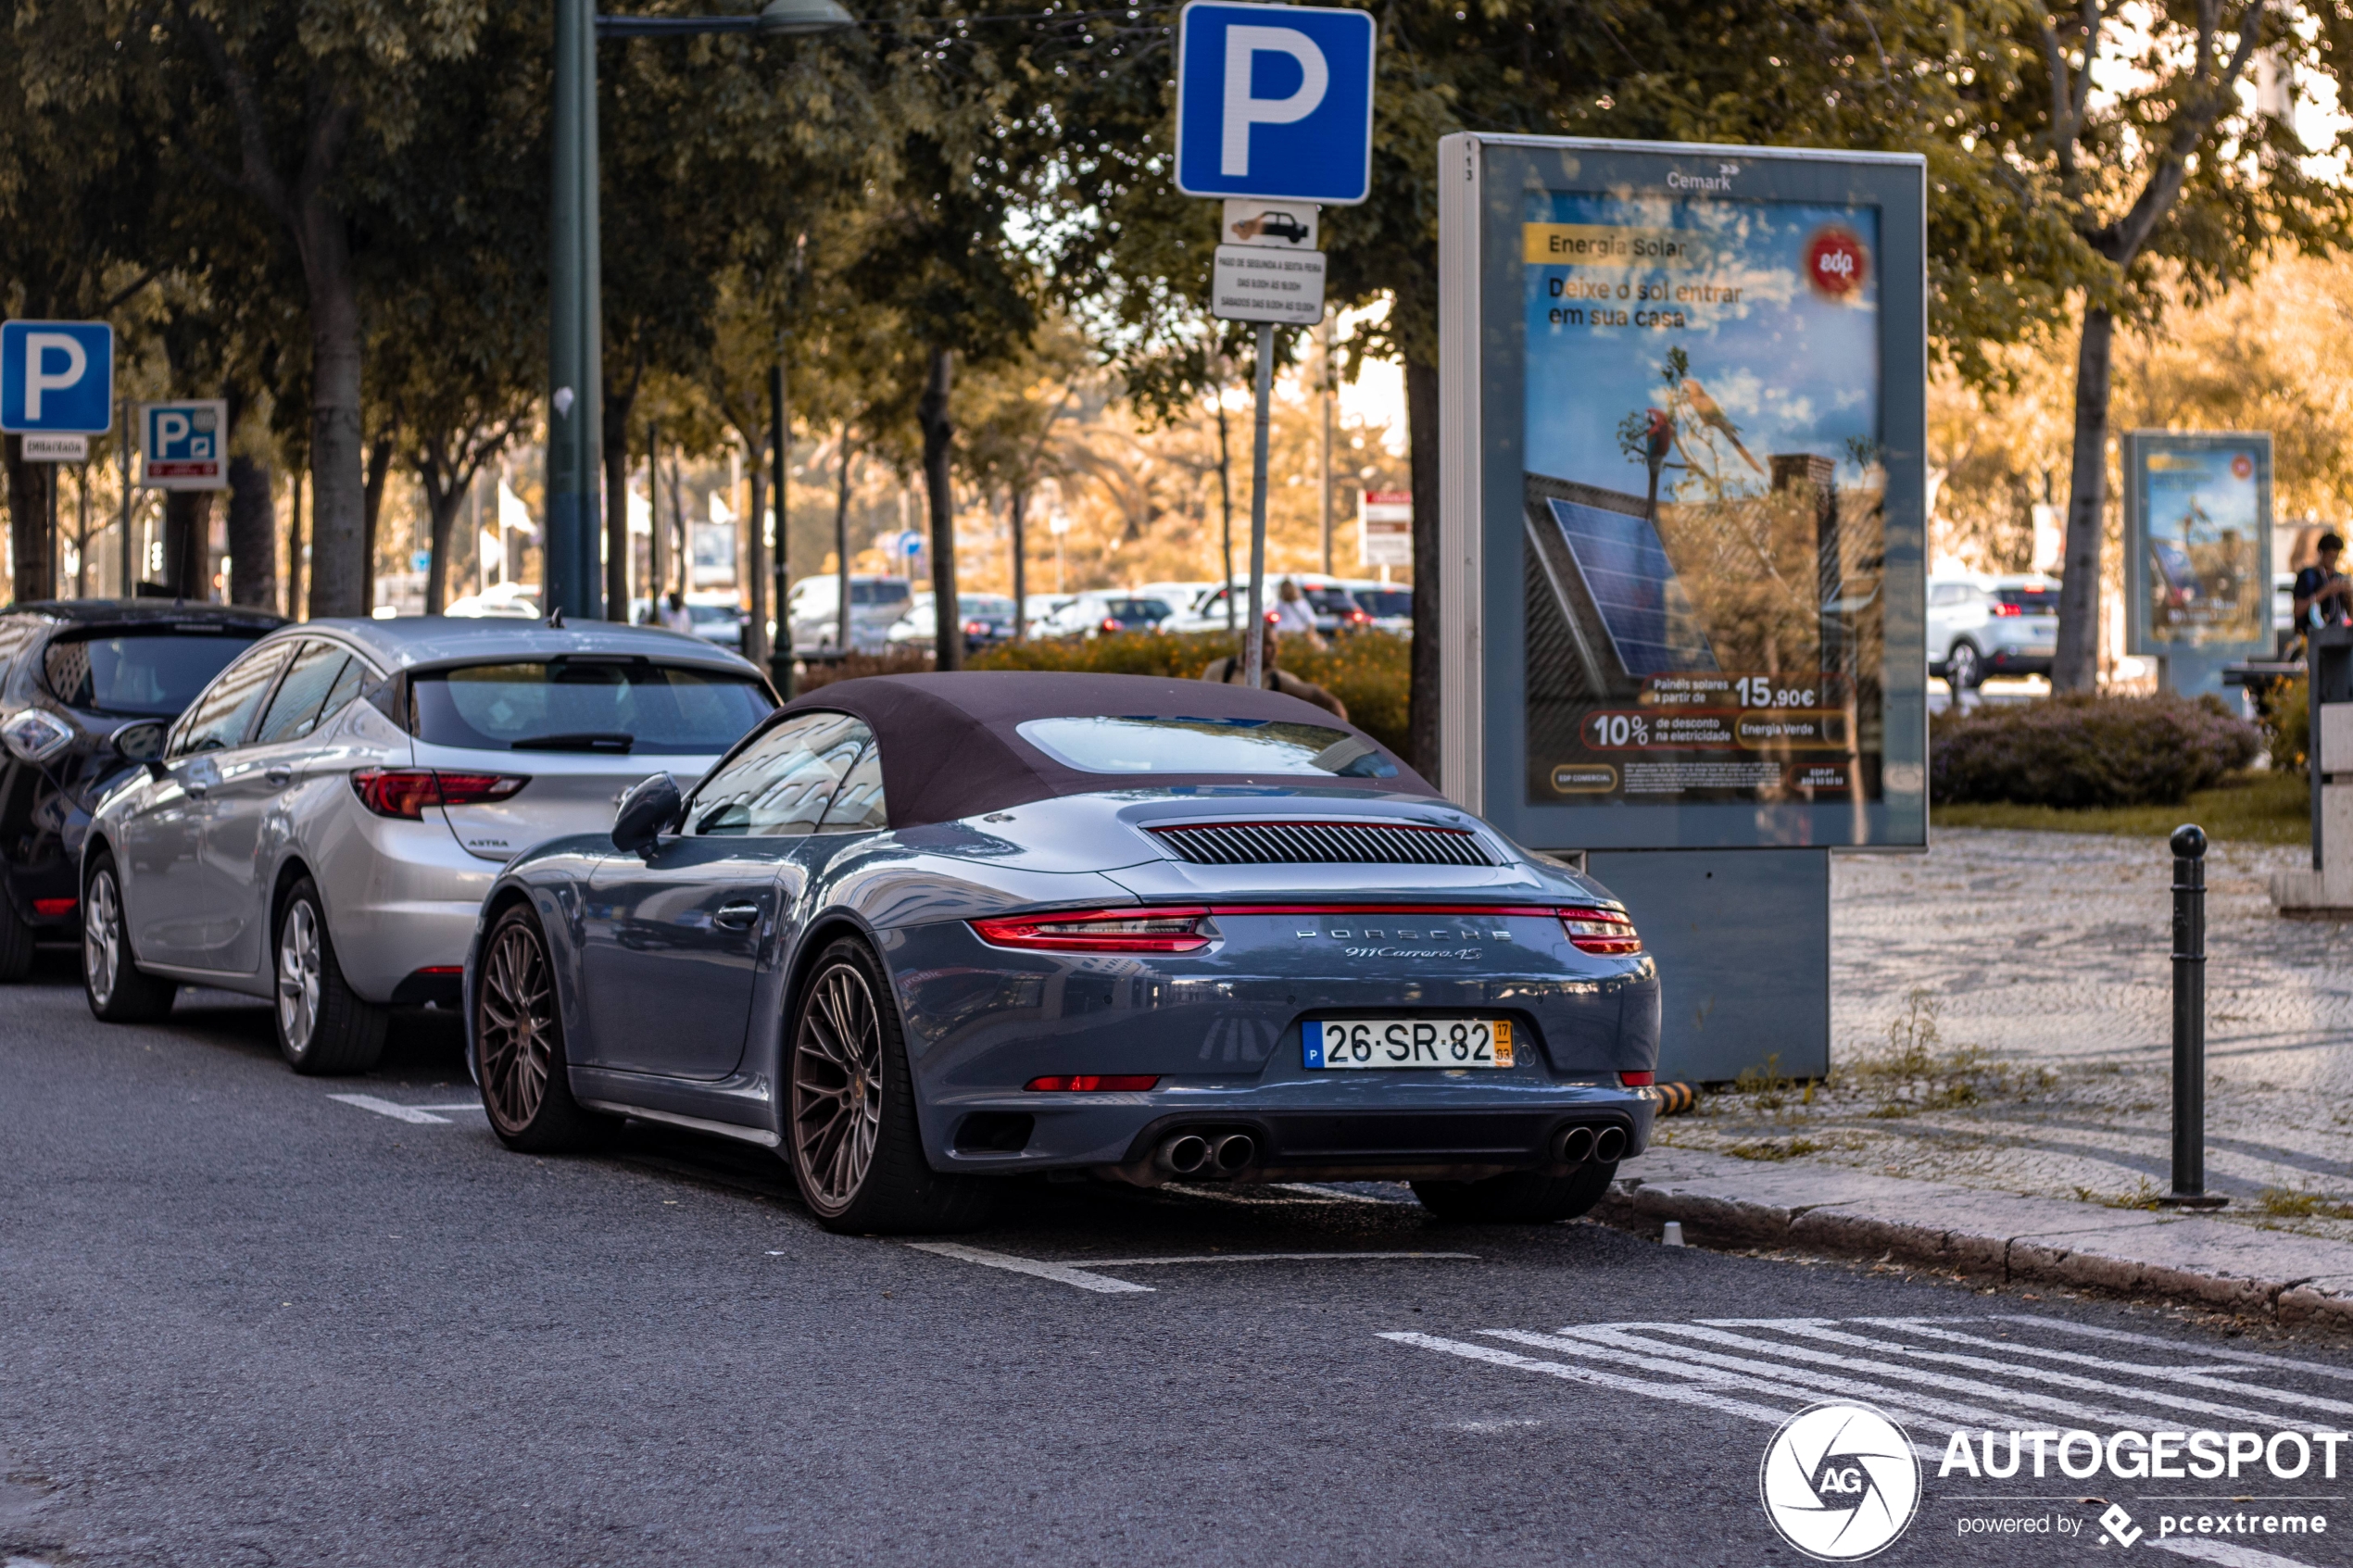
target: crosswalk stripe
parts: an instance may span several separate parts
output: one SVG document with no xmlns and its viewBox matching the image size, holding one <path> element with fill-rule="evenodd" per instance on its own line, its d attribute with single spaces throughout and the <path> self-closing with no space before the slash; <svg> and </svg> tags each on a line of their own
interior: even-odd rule
<svg viewBox="0 0 2353 1568">
<path fill-rule="evenodd" d="M 1667 1402 L 1693 1405 L 1779 1426 L 1791 1411 L 1770 1408 L 1724 1397 L 1685 1385 L 1659 1384 L 1618 1376 L 1565 1363 L 1522 1356 L 1498 1348 L 1412 1332 L 1383 1332 L 1377 1336 L 1396 1343 L 1415 1346 L 1491 1364 L 1537 1373 L 1589 1386 L 1638 1394 Z"/>
<path fill-rule="evenodd" d="M 2185 1348 L 2155 1336 L 2030 1315 L 1995 1314 L 1991 1321 L 2035 1326 L 2056 1332 L 2180 1351 Z M 2353 1383 L 2353 1370 L 2303 1361 L 2266 1354 L 2218 1348 L 2201 1348 L 2195 1353 L 2221 1361 Z M 1973 1321 L 1962 1318 L 1938 1321 Z"/>
</svg>

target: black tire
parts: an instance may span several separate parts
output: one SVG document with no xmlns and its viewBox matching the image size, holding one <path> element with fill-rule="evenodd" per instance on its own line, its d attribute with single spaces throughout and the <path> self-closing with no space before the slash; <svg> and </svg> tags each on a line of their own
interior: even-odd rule
<svg viewBox="0 0 2353 1568">
<path fill-rule="evenodd" d="M 1579 1218 L 1591 1210 L 1607 1192 L 1617 1167 L 1616 1162 L 1585 1164 L 1567 1176 L 1554 1176 L 1535 1173 L 1515 1173 L 1471 1182 L 1417 1181 L 1410 1184 L 1422 1205 L 1439 1219 L 1460 1223 L 1530 1224 L 1556 1223 Z"/>
<path fill-rule="evenodd" d="M 480 1093 L 494 1133 L 512 1150 L 529 1153 L 579 1152 L 603 1146 L 618 1125 L 616 1120 L 581 1108 L 571 1091 L 562 1021 L 544 932 L 529 906 L 518 904 L 501 914 L 484 947 L 473 1007 L 472 1033 Z"/>
<path fill-rule="evenodd" d="M 128 931 L 119 875 L 109 854 L 103 850 L 93 857 L 85 872 L 81 904 L 83 927 L 83 965 L 86 999 L 93 1014 L 102 1021 L 121 1023 L 156 1022 L 169 1015 L 176 994 L 177 983 L 147 974 L 138 968 Z"/>
<path fill-rule="evenodd" d="M 1945 677 L 1949 689 L 1956 694 L 1981 686 L 1985 677 L 1982 657 L 1973 644 L 1963 641 L 1955 644 L 1949 652 L 1945 664 Z"/>
<path fill-rule="evenodd" d="M 22 981 L 31 972 L 35 951 L 35 931 L 19 914 L 5 890 L 0 890 L 0 984 Z"/>
<path fill-rule="evenodd" d="M 296 1073 L 308 1075 L 343 1075 L 369 1071 L 382 1056 L 387 1026 L 386 1010 L 357 996 L 343 976 L 316 884 L 306 876 L 287 890 L 275 922 L 270 960 L 274 980 L 273 1024 L 281 1053 Z"/>
<path fill-rule="evenodd" d="M 830 1231 L 871 1235 L 939 1234 L 970 1231 L 987 1223 L 997 1204 L 999 1185 L 986 1178 L 948 1175 L 932 1170 L 923 1150 L 902 1030 L 883 967 L 863 942 L 848 937 L 830 944 L 818 958 L 798 1001 L 785 1069 L 784 1151 L 810 1211 Z"/>
</svg>

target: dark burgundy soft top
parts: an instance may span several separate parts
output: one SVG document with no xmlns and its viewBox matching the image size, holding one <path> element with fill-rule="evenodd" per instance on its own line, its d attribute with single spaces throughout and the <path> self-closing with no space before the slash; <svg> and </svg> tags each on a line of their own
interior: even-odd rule
<svg viewBox="0 0 2353 1568">
<path fill-rule="evenodd" d="M 1328 786 L 1412 797 L 1436 797 L 1437 791 L 1383 747 L 1399 771 L 1385 778 L 1161 774 L 1110 774 L 1069 769 L 1017 734 L 1017 724 L 1039 718 L 1114 716 L 1284 721 L 1355 731 L 1315 706 L 1278 693 L 1238 685 L 1153 677 L 1057 671 L 966 671 L 866 677 L 830 684 L 787 705 L 778 717 L 817 710 L 843 711 L 866 722 L 879 739 L 888 817 L 894 829 L 957 820 L 1042 799 L 1116 789 L 1226 785 Z"/>
</svg>

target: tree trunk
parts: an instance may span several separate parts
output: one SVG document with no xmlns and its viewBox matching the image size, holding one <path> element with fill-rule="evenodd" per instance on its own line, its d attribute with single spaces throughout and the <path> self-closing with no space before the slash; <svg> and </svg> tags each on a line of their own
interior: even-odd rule
<svg viewBox="0 0 2353 1568">
<path fill-rule="evenodd" d="M 165 494 L 162 581 L 176 598 L 204 602 L 208 596 L 205 570 L 214 492 L 208 491 L 175 491 Z"/>
<path fill-rule="evenodd" d="M 1440 583 L 1442 570 L 1438 531 L 1440 478 L 1439 371 L 1436 363 L 1408 358 L 1404 370 L 1411 475 L 1414 580 L 1408 728 L 1412 766 L 1433 784 L 1444 787 L 1440 772 Z"/>
<path fill-rule="evenodd" d="M 1012 489 L 1009 501 L 1009 531 L 1011 538 L 1013 578 L 1013 596 L 1015 607 L 1011 640 L 1018 643 L 1026 641 L 1026 488 L 1017 484 Z"/>
<path fill-rule="evenodd" d="M 365 615 L 372 611 L 376 570 L 379 518 L 396 445 L 393 435 L 381 433 L 368 451 L 363 486 L 362 607 L 357 613 Z"/>
<path fill-rule="evenodd" d="M 837 649 L 845 654 L 853 651 L 852 588 L 848 524 L 853 446 L 850 427 L 845 422 L 842 428 L 840 459 L 834 528 L 837 566 Z"/>
<path fill-rule="evenodd" d="M 945 671 L 963 668 L 963 636 L 958 597 L 950 461 L 954 431 L 950 409 L 953 351 L 937 346 L 930 351 L 925 386 L 917 409 L 923 438 L 923 459 L 929 515 L 936 627 L 936 668 Z"/>
<path fill-rule="evenodd" d="M 604 390 L 602 454 L 605 471 L 605 538 L 606 619 L 626 623 L 631 618 L 630 579 L 634 548 L 628 528 L 628 423 L 638 387 L 635 375 L 625 391 L 609 381 Z"/>
<path fill-rule="evenodd" d="M 6 440 L 11 548 L 14 565 L 13 597 L 19 603 L 55 597 L 55 566 L 48 521 L 51 492 L 56 483 L 56 465 L 23 460 L 21 436 L 10 435 Z"/>
<path fill-rule="evenodd" d="M 305 472 L 298 469 L 292 475 L 288 548 L 287 592 L 283 612 L 290 619 L 303 619 L 306 547 L 304 521 Z"/>
<path fill-rule="evenodd" d="M 467 498 L 468 486 L 451 486 L 445 492 L 428 483 L 425 487 L 430 527 L 430 558 L 425 596 L 425 614 L 439 615 L 446 609 L 448 564 L 455 521 Z"/>
<path fill-rule="evenodd" d="M 2106 308 L 2092 307 L 2086 308 L 2079 348 L 2070 496 L 2064 547 L 2064 566 L 2052 684 L 2058 692 L 2091 692 L 2097 683 L 2101 562 L 2106 503 L 2106 449 L 2111 385 L 2113 318 Z"/>
<path fill-rule="evenodd" d="M 313 501 L 310 616 L 365 616 L 370 607 L 372 561 L 367 558 L 369 521 L 361 417 L 363 336 L 348 235 L 344 220 L 322 194 L 313 191 L 296 214 L 312 334 L 312 453 Z"/>
<path fill-rule="evenodd" d="M 245 456 L 233 456 L 228 466 L 229 495 L 227 522 L 227 539 L 230 560 L 229 602 L 234 605 L 273 609 L 277 588 L 276 520 L 274 502 L 274 474 L 271 464 Z"/>
<path fill-rule="evenodd" d="M 767 541 L 765 537 L 766 478 L 759 442 L 748 443 L 753 457 L 749 473 L 749 509 L 747 528 L 744 575 L 747 589 L 749 617 L 743 650 L 745 657 L 762 669 L 768 668 L 771 649 L 767 630 L 769 591 Z M 779 645 L 789 648 L 792 635 L 781 604 L 775 609 Z"/>
<path fill-rule="evenodd" d="M 1226 608 L 1227 629 L 1229 634 L 1235 632 L 1237 620 L 1233 583 L 1232 509 L 1228 425 L 1221 379 L 1217 386 L 1218 460 L 1217 465 L 1221 515 L 1222 597 Z"/>
</svg>

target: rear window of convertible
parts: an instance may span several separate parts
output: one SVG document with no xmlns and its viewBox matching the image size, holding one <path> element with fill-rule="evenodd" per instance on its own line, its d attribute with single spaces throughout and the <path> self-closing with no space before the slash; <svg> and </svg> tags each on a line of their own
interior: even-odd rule
<svg viewBox="0 0 2353 1568">
<path fill-rule="evenodd" d="M 1397 776 L 1397 767 L 1369 740 L 1336 727 L 1288 721 L 1175 716 L 1106 716 L 1038 719 L 1019 723 L 1015 733 L 1063 765 L 1082 771 L 1120 775 L 1283 774 L 1386 778 Z"/>
<path fill-rule="evenodd" d="M 649 660 L 560 658 L 552 660 L 492 663 L 421 672 L 411 680 L 411 732 L 429 744 L 469 748 L 689 755 L 724 753 L 772 709 L 768 696 L 753 679 L 721 671 L 661 664 Z"/>
</svg>

